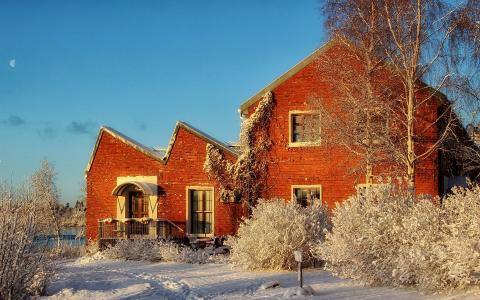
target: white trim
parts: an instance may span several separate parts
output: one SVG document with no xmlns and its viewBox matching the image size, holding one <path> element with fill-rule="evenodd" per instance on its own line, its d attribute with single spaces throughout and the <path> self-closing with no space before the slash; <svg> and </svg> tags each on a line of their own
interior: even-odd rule
<svg viewBox="0 0 480 300">
<path fill-rule="evenodd" d="M 213 237 L 215 232 L 215 188 L 211 186 L 186 186 L 185 193 L 186 191 L 186 197 L 185 195 L 186 203 L 186 226 L 185 231 L 188 237 Z M 190 190 L 212 191 L 212 230 L 210 234 L 194 234 L 190 233 L 190 226 L 191 228 L 190 219 L 190 203 L 189 198 L 190 194 Z"/>
<path fill-rule="evenodd" d="M 177 121 L 174 131 L 170 139 L 169 145 L 164 154 L 157 152 L 153 149 L 145 146 L 130 138 L 111 128 L 104 126 L 101 127 L 86 167 L 84 172 L 88 173 L 92 165 L 103 134 L 106 133 L 126 144 L 138 151 L 164 164 L 166 164 L 170 156 L 171 151 L 176 140 L 179 129 L 182 128 L 195 135 L 207 143 L 210 143 L 235 157 L 238 157 L 239 153 L 225 144 L 219 141 L 207 134 L 184 122 Z"/>
<path fill-rule="evenodd" d="M 320 146 L 321 144 L 321 125 L 319 128 L 320 140 L 316 142 L 294 142 L 292 141 L 293 135 L 293 128 L 292 119 L 293 115 L 310 114 L 318 114 L 321 119 L 320 111 L 316 110 L 292 110 L 288 112 L 288 147 L 313 147 Z"/>
</svg>

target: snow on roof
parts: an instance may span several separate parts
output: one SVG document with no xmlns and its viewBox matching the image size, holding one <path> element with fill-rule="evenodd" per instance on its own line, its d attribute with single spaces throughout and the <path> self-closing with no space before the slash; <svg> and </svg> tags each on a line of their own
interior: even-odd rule
<svg viewBox="0 0 480 300">
<path fill-rule="evenodd" d="M 95 144 L 88 163 L 85 170 L 87 172 L 89 171 L 93 162 L 102 134 L 106 132 L 126 144 L 150 157 L 163 163 L 167 162 L 176 139 L 179 129 L 182 128 L 197 136 L 206 142 L 211 144 L 236 157 L 240 154 L 239 153 L 224 143 L 199 130 L 185 122 L 178 121 L 176 125 L 167 149 L 157 149 L 148 147 L 125 135 L 109 127 L 105 126 L 101 127 Z"/>
</svg>

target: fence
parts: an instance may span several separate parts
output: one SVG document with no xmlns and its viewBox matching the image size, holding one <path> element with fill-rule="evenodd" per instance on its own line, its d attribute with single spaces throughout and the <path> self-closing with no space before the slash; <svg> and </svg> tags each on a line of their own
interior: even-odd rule
<svg viewBox="0 0 480 300">
<path fill-rule="evenodd" d="M 129 220 L 125 221 L 113 220 L 110 222 L 99 221 L 99 239 L 102 240 L 136 239 L 183 239 L 186 235 L 180 224 L 177 224 L 169 220 L 161 219 L 157 219 L 155 220 L 150 220 L 143 222 L 135 220 Z"/>
</svg>

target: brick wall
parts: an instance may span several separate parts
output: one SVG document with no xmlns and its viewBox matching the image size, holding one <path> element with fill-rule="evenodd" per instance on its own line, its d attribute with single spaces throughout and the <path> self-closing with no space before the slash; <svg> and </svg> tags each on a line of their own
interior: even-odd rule
<svg viewBox="0 0 480 300">
<path fill-rule="evenodd" d="M 161 192 L 159 196 L 158 217 L 180 222 L 186 222 L 186 186 L 206 186 L 215 188 L 214 232 L 217 236 L 234 233 L 241 214 L 241 209 L 238 204 L 218 202 L 218 186 L 208 178 L 202 168 L 206 154 L 206 143 L 204 139 L 180 126 L 168 160 L 165 164 L 138 151 L 107 133 L 103 133 L 90 170 L 87 174 L 87 238 L 96 238 L 98 234 L 98 218 L 115 217 L 116 211 L 116 198 L 110 194 L 115 186 L 117 176 L 157 176 Z M 319 97 L 333 105 L 331 90 L 322 80 L 314 61 L 276 87 L 273 91 L 275 103 L 269 129 L 269 133 L 273 143 L 268 155 L 269 162 L 266 198 L 278 197 L 289 200 L 292 192 L 291 185 L 322 185 L 322 199 L 331 207 L 337 202 L 345 199 L 355 192 L 355 185 L 365 182 L 364 175 L 352 172 L 359 164 L 358 157 L 338 146 L 326 145 L 311 147 L 288 147 L 289 137 L 289 110 L 308 110 L 307 102 L 312 96 Z M 416 185 L 418 193 L 438 195 L 438 172 L 437 153 L 433 152 L 429 157 L 416 166 Z M 437 127 L 432 123 L 437 119 L 438 101 L 431 100 L 419 112 L 419 122 L 416 131 L 423 130 L 423 142 L 416 145 L 420 149 L 436 142 L 438 134 Z M 374 168 L 374 174 L 378 175 L 382 168 Z M 248 111 L 252 113 L 256 105 L 251 105 Z M 327 51 L 338 51 L 334 47 Z"/>
<path fill-rule="evenodd" d="M 177 133 L 176 139 L 168 160 L 165 164 L 146 155 L 121 141 L 107 132 L 102 133 L 95 156 L 87 176 L 87 210 L 86 214 L 87 230 L 86 235 L 88 239 L 96 239 L 98 235 L 98 219 L 110 217 L 116 217 L 116 197 L 112 195 L 112 191 L 115 187 L 117 176 L 157 176 L 158 184 L 160 190 L 158 210 L 158 217 L 184 223 L 186 219 L 186 186 L 206 186 L 215 188 L 214 205 L 214 232 L 217 236 L 234 233 L 236 223 L 232 222 L 239 213 L 238 205 L 230 203 L 220 203 L 218 195 L 218 187 L 208 178 L 203 170 L 203 165 L 206 155 L 206 142 L 202 139 L 181 126 Z"/>
<path fill-rule="evenodd" d="M 322 185 L 322 199 L 332 208 L 336 202 L 343 200 L 354 193 L 356 184 L 365 183 L 365 174 L 352 172 L 360 165 L 358 158 L 350 152 L 338 146 L 324 145 L 309 147 L 289 147 L 289 111 L 311 109 L 308 104 L 309 100 L 313 97 L 320 98 L 327 105 L 335 105 L 330 89 L 318 71 L 317 60 L 313 61 L 272 90 L 275 103 L 273 110 L 269 131 L 270 137 L 273 143 L 268 155 L 269 162 L 268 169 L 268 186 L 265 198 L 271 198 L 276 197 L 291 200 L 291 185 Z M 438 195 L 438 173 L 437 154 L 436 152 L 417 165 L 416 176 L 416 183 L 417 193 Z M 421 118 L 418 129 L 427 129 L 423 134 L 426 142 L 422 145 L 417 143 L 418 149 L 435 142 L 437 135 L 437 126 L 431 123 L 437 118 L 438 102 L 433 100 L 423 106 L 419 114 Z M 247 116 L 254 112 L 256 102 L 247 109 Z M 331 56 L 331 51 L 339 51 L 338 47 L 332 47 L 327 50 Z M 373 175 L 379 175 L 381 168 L 376 168 Z"/>
</svg>

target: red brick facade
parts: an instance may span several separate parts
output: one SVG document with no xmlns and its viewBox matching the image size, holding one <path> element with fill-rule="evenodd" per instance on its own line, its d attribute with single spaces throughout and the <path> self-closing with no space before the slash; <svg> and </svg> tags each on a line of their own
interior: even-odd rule
<svg viewBox="0 0 480 300">
<path fill-rule="evenodd" d="M 330 208 L 334 208 L 334 203 L 345 199 L 355 193 L 357 184 L 365 183 L 365 174 L 352 174 L 352 169 L 358 165 L 357 157 L 341 146 L 327 145 L 296 147 L 289 146 L 289 112 L 310 110 L 309 99 L 316 96 L 329 105 L 335 105 L 331 91 L 319 72 L 318 59 L 308 59 L 275 81 L 268 87 L 242 105 L 241 110 L 244 115 L 249 116 L 254 110 L 263 93 L 271 90 L 275 102 L 270 123 L 269 134 L 273 144 L 269 151 L 268 186 L 265 198 L 279 198 L 291 200 L 292 196 L 292 187 L 304 185 L 310 186 L 315 185 L 321 186 L 322 200 L 328 204 Z M 418 194 L 425 194 L 438 195 L 438 181 L 439 171 L 436 151 L 424 160 L 417 165 L 416 176 L 416 190 Z M 428 128 L 422 135 L 423 144 L 417 143 L 418 150 L 427 147 L 436 141 L 438 137 L 436 122 L 439 102 L 434 99 L 422 106 L 418 123 L 421 128 Z M 340 54 L 342 50 L 335 46 L 325 46 L 327 51 Z M 332 55 L 319 49 L 315 55 Z M 379 170 L 374 168 L 374 175 L 382 175 Z"/>
<path fill-rule="evenodd" d="M 219 202 L 218 186 L 208 178 L 203 169 L 206 153 L 206 144 L 216 141 L 180 122 L 176 128 L 169 152 L 163 160 L 144 151 L 105 129 L 100 130 L 97 144 L 87 170 L 87 238 L 96 239 L 98 235 L 98 221 L 103 218 L 116 217 L 116 197 L 111 194 L 116 185 L 117 176 L 156 176 L 159 189 L 158 206 L 158 217 L 181 223 L 187 220 L 187 186 L 214 187 L 214 235 L 219 236 L 234 233 L 242 212 L 239 204 Z M 351 174 L 351 168 L 358 163 L 353 155 L 340 147 L 322 145 L 303 147 L 289 147 L 289 112 L 308 110 L 307 101 L 313 94 L 332 103 L 330 90 L 319 75 L 313 59 L 307 59 L 278 79 L 242 106 L 241 111 L 246 116 L 252 113 L 258 100 L 265 91 L 273 92 L 274 104 L 269 130 L 272 146 L 269 151 L 269 160 L 267 188 L 264 198 L 281 198 L 289 200 L 292 196 L 292 185 L 321 185 L 322 198 L 330 207 L 354 193 L 356 184 L 365 182 L 365 175 Z M 417 192 L 437 195 L 439 171 L 436 151 L 429 157 L 420 163 L 416 171 L 416 182 Z M 435 142 L 438 137 L 437 126 L 429 126 L 437 119 L 438 103 L 431 101 L 421 113 L 425 120 L 420 126 L 428 129 L 424 134 L 424 145 Z M 235 160 L 235 153 L 223 151 L 229 159 Z"/>
<path fill-rule="evenodd" d="M 159 189 L 158 216 L 185 226 L 186 217 L 187 187 L 191 186 L 214 187 L 214 235 L 219 236 L 235 233 L 234 221 L 238 216 L 238 204 L 219 202 L 218 189 L 215 183 L 208 179 L 203 169 L 206 151 L 207 140 L 193 131 L 186 125 L 180 124 L 176 129 L 169 155 L 165 161 L 155 159 L 136 149 L 111 133 L 103 128 L 100 132 L 95 153 L 87 172 L 87 200 L 86 223 L 87 231 L 86 235 L 88 239 L 96 239 L 98 235 L 98 223 L 99 219 L 116 217 L 116 196 L 112 195 L 112 191 L 116 187 L 117 177 L 124 176 L 157 176 Z M 233 155 L 226 153 L 227 157 L 234 159 Z"/>
</svg>

